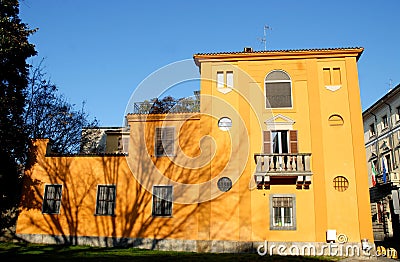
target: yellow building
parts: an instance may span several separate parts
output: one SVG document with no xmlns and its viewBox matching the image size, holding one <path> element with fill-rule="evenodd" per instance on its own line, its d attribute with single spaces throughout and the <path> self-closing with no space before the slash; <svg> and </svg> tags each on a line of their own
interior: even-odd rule
<svg viewBox="0 0 400 262">
<path fill-rule="evenodd" d="M 47 140 L 35 140 L 38 149 L 37 164 L 27 172 L 24 194 L 21 203 L 22 210 L 17 223 L 17 235 L 30 241 L 52 243 L 71 243 L 101 245 L 131 245 L 145 248 L 213 252 L 255 251 L 268 240 L 268 252 L 277 253 L 279 245 L 284 245 L 286 253 L 301 254 L 302 248 L 316 247 L 317 252 L 330 253 L 324 249 L 327 242 L 361 247 L 361 243 L 373 243 L 364 142 L 357 68 L 357 62 L 363 48 L 348 48 L 272 51 L 255 51 L 246 47 L 243 52 L 196 54 L 194 60 L 200 71 L 200 112 L 160 114 L 127 114 L 130 136 L 128 153 L 95 155 L 57 156 L 47 152 Z"/>
</svg>

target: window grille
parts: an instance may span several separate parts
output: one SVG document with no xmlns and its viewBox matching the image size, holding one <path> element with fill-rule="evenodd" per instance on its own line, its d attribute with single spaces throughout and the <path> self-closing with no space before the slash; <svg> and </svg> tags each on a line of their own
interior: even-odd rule
<svg viewBox="0 0 400 262">
<path fill-rule="evenodd" d="M 115 185 L 99 185 L 98 188 L 97 194 L 96 211 L 96 215 L 114 215 L 115 205 L 116 188 Z"/>
<path fill-rule="evenodd" d="M 62 185 L 46 185 L 45 190 L 43 202 L 42 213 L 53 214 L 58 214 L 60 211 L 61 200 L 62 194 Z"/>
<path fill-rule="evenodd" d="M 344 192 L 348 188 L 349 184 L 348 180 L 344 177 L 342 176 L 338 176 L 333 179 L 333 185 L 336 190 L 340 192 Z"/>
<path fill-rule="evenodd" d="M 172 186 L 154 186 L 153 189 L 153 203 L 152 212 L 153 216 L 171 216 L 172 214 Z"/>
<path fill-rule="evenodd" d="M 232 180 L 230 178 L 226 177 L 223 177 L 219 179 L 217 183 L 218 189 L 223 192 L 227 192 L 228 191 L 232 188 Z"/>
<path fill-rule="evenodd" d="M 271 203 L 271 230 L 296 230 L 295 215 L 295 196 L 288 196 L 282 195 L 280 196 L 272 196 Z"/>
</svg>

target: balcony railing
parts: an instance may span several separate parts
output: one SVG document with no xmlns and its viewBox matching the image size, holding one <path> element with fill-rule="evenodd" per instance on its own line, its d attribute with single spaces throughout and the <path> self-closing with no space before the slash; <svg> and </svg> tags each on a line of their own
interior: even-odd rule
<svg viewBox="0 0 400 262">
<path fill-rule="evenodd" d="M 170 102 L 171 103 L 158 104 L 151 101 L 138 102 L 134 102 L 133 107 L 133 114 L 155 114 L 178 113 L 193 113 L 200 112 L 200 101 L 197 99 L 180 99 Z"/>
<path fill-rule="evenodd" d="M 303 188 L 308 190 L 311 183 L 311 176 L 312 174 L 310 165 L 311 153 L 300 153 L 294 154 L 286 153 L 284 154 L 255 154 L 254 156 L 256 164 L 256 171 L 254 175 L 255 180 L 257 184 L 257 189 L 269 189 L 272 182 L 271 177 L 275 178 L 279 177 L 284 178 L 296 177 L 296 188 L 299 189 Z"/>
<path fill-rule="evenodd" d="M 298 153 L 294 154 L 288 153 L 284 153 L 282 154 L 256 154 L 254 155 L 256 163 L 256 174 L 261 175 L 261 174 L 268 175 L 288 176 L 305 175 L 311 175 L 311 169 L 310 165 L 311 153 Z"/>
<path fill-rule="evenodd" d="M 380 185 L 392 183 L 394 185 L 400 185 L 400 176 L 397 172 L 393 172 L 389 171 L 386 175 L 386 183 L 383 178 L 383 173 L 381 173 L 377 174 L 375 178 L 376 180 L 377 185 Z"/>
</svg>

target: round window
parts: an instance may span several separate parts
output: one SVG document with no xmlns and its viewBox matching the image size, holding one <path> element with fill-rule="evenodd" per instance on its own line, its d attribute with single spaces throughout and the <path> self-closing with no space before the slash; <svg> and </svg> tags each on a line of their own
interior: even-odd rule
<svg viewBox="0 0 400 262">
<path fill-rule="evenodd" d="M 219 179 L 217 183 L 218 189 L 223 192 L 227 192 L 228 191 L 232 188 L 232 180 L 230 178 L 226 177 L 223 177 Z"/>
<path fill-rule="evenodd" d="M 340 192 L 346 191 L 349 185 L 349 183 L 347 179 L 348 178 L 346 178 L 342 176 L 338 176 L 333 179 L 333 185 L 336 190 Z"/>
<path fill-rule="evenodd" d="M 223 118 L 220 118 L 218 122 L 218 126 L 220 129 L 220 130 L 224 131 L 228 131 L 232 126 L 232 120 L 230 118 L 226 117 L 221 117 Z"/>
</svg>

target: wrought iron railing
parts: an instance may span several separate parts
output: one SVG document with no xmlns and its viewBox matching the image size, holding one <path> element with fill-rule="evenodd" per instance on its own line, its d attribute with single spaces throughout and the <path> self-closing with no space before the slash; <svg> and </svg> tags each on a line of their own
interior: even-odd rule
<svg viewBox="0 0 400 262">
<path fill-rule="evenodd" d="M 180 99 L 171 103 L 162 105 L 157 104 L 152 101 L 136 102 L 133 105 L 133 114 L 155 114 L 178 113 L 191 113 L 200 112 L 200 101 L 197 99 Z"/>
</svg>

